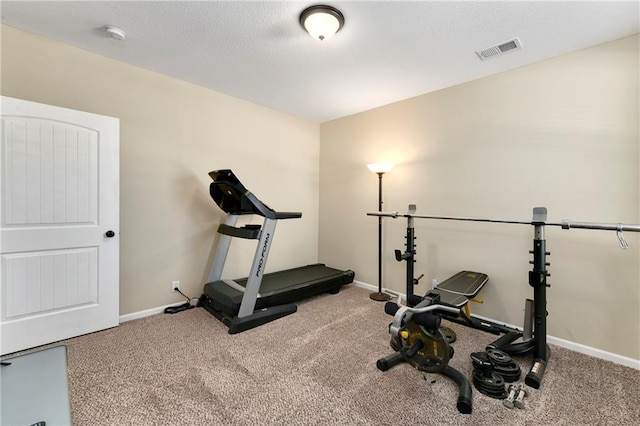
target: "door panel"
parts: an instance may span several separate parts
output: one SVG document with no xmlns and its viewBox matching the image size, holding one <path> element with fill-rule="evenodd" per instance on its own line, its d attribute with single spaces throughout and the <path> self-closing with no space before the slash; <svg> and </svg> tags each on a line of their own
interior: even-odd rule
<svg viewBox="0 0 640 426">
<path fill-rule="evenodd" d="M 0 318 L 2 322 L 1 350 L 3 354 L 115 326 L 118 322 L 118 268 L 119 184 L 118 180 L 119 124 L 118 119 L 10 98 L 2 97 L 1 197 L 0 220 L 0 247 L 1 289 Z M 104 236 L 109 229 L 115 232 L 113 239 Z"/>
<path fill-rule="evenodd" d="M 98 277 L 97 273 L 98 255 L 97 246 L 73 250 L 56 250 L 23 254 L 2 255 L 5 273 L 5 292 L 6 297 L 4 318 L 8 320 L 39 312 L 43 313 L 79 305 L 98 304 L 97 291 Z"/>
<path fill-rule="evenodd" d="M 40 224 L 91 223 L 96 224 L 97 219 L 98 167 L 97 149 L 98 135 L 96 131 L 67 124 L 34 119 L 26 120 L 13 117 L 3 119 L 5 164 L 7 169 L 5 176 L 5 225 Z"/>
</svg>

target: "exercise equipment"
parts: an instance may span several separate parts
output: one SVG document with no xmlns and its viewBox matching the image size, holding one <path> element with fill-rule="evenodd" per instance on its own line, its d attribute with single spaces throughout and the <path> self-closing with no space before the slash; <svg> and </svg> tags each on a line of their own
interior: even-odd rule
<svg viewBox="0 0 640 426">
<path fill-rule="evenodd" d="M 459 310 L 454 314 L 446 312 L 442 314 L 447 320 L 494 334 L 508 334 L 509 338 L 504 342 L 500 339 L 493 342 L 488 346 L 513 354 L 523 353 L 530 349 L 531 340 L 530 333 L 523 333 L 518 330 L 508 326 L 472 316 L 469 306 L 470 301 L 480 301 L 477 296 L 489 279 L 488 275 L 483 273 L 465 270 L 459 272 L 436 285 L 434 289 L 428 291 L 425 296 L 440 295 L 440 304 L 455 307 Z M 526 319 L 532 316 L 532 307 L 527 305 L 525 309 L 525 323 L 530 327 L 531 321 Z M 409 263 L 414 256 L 406 259 Z M 418 296 L 412 295 L 414 302 Z M 412 247 L 411 251 L 415 256 L 415 251 Z M 521 337 L 522 341 L 514 342 Z"/>
<path fill-rule="evenodd" d="M 448 365 L 449 360 L 453 357 L 454 351 L 441 331 L 441 317 L 438 312 L 449 310 L 455 310 L 455 308 L 439 305 L 439 295 L 432 297 L 426 297 L 414 307 L 400 306 L 393 302 L 387 302 L 385 306 L 385 312 L 394 317 L 389 329 L 392 335 L 391 346 L 396 352 L 384 358 L 379 359 L 376 364 L 379 370 L 385 371 L 402 362 L 408 363 L 418 370 L 429 373 L 440 373 L 452 379 L 459 385 L 459 395 L 456 406 L 460 413 L 469 414 L 472 410 L 472 389 L 467 379 L 458 371 Z"/>
<path fill-rule="evenodd" d="M 505 390 L 505 384 L 515 382 L 519 380 L 521 376 L 521 369 L 513 360 L 509 355 L 502 351 L 495 349 L 488 349 L 484 352 L 475 352 L 470 355 L 473 366 L 473 383 L 477 390 L 484 394 L 493 398 L 502 399 L 507 398 L 508 391 Z"/>
<path fill-rule="evenodd" d="M 495 372 L 504 378 L 505 382 L 510 383 L 520 380 L 521 373 L 521 369 L 509 355 L 501 350 L 489 348 L 483 353 L 486 354 L 486 359 L 492 363 L 493 369 Z"/>
<path fill-rule="evenodd" d="M 268 274 L 264 274 L 270 248 L 273 241 L 276 225 L 279 220 L 301 218 L 302 212 L 277 212 L 259 200 L 256 196 L 246 189 L 230 169 L 211 171 L 210 195 L 219 207 L 227 213 L 225 222 L 218 227 L 220 238 L 208 279 L 198 303 L 201 306 L 229 327 L 229 334 L 239 333 L 296 312 L 297 306 L 291 302 L 314 296 L 326 292 L 337 294 L 343 285 L 351 283 L 356 275 L 350 270 L 343 271 L 328 267 L 323 264 L 314 264 Z M 248 278 L 231 280 L 221 278 L 224 266 L 232 238 L 255 239 L 258 243 Z M 236 227 L 237 221 L 240 215 L 257 215 L 264 218 L 263 225 L 248 224 L 241 227 Z"/>
<path fill-rule="evenodd" d="M 455 314 L 442 313 L 447 319 L 456 322 L 495 334 L 508 333 L 516 329 L 499 324 L 492 323 L 472 317 L 468 306 L 469 301 L 476 298 L 478 294 L 490 278 L 486 274 L 470 271 L 461 271 L 456 274 L 437 284 L 436 288 L 429 291 L 426 295 L 440 295 L 440 303 L 458 308 Z M 415 249 L 415 226 L 414 221 L 416 206 L 412 204 L 409 208 L 408 213 L 402 216 L 407 218 L 407 226 L 405 240 L 406 251 L 394 250 L 396 261 L 406 261 L 406 296 L 408 305 L 413 306 L 420 302 L 423 297 L 414 294 L 414 288 L 425 274 L 414 279 Z M 389 215 L 381 212 L 380 217 Z M 370 215 L 379 215 L 375 213 L 366 213 Z M 396 212 L 394 218 L 399 216 Z"/>
<path fill-rule="evenodd" d="M 454 275 L 437 284 L 431 293 L 439 294 L 442 303 L 458 307 L 464 310 L 467 316 L 471 315 L 468 302 L 473 301 L 480 301 L 477 296 L 489 279 L 487 274 L 470 271 L 461 271 Z"/>
<path fill-rule="evenodd" d="M 478 356 L 480 353 L 473 353 L 471 356 L 474 366 L 472 374 L 474 386 L 483 394 L 496 399 L 505 399 L 508 395 L 505 386 L 505 380 L 501 375 L 494 371 L 494 365 L 492 361 L 483 356 Z"/>
<path fill-rule="evenodd" d="M 524 409 L 525 407 L 524 403 L 524 399 L 529 393 L 524 386 L 520 384 L 518 387 L 518 394 L 515 399 L 514 402 L 514 406 L 519 409 Z"/>
<path fill-rule="evenodd" d="M 409 303 L 416 300 L 412 290 L 415 284 L 413 267 L 415 251 L 413 246 L 414 234 L 413 222 L 415 218 L 427 219 L 480 222 L 493 223 L 530 225 L 534 227 L 533 249 L 529 252 L 534 256 L 531 262 L 533 266 L 527 277 L 529 284 L 533 289 L 533 301 L 527 302 L 525 316 L 525 329 L 521 332 L 508 327 L 497 324 L 488 324 L 487 331 L 495 328 L 506 334 L 489 346 L 501 349 L 508 348 L 510 344 L 514 350 L 527 351 L 532 350 L 534 360 L 531 368 L 525 379 L 525 384 L 538 390 L 542 380 L 550 354 L 550 350 L 547 341 L 546 323 L 547 319 L 546 300 L 547 277 L 551 275 L 546 268 L 551 264 L 547 260 L 549 253 L 546 249 L 545 226 L 556 226 L 566 230 L 573 228 L 616 231 L 619 245 L 623 249 L 627 248 L 628 244 L 623 235 L 623 231 L 640 232 L 640 224 L 632 224 L 592 222 L 580 222 L 565 220 L 558 222 L 547 222 L 547 209 L 543 207 L 533 207 L 533 217 L 531 221 L 523 221 L 461 217 L 425 215 L 415 215 L 416 205 L 410 204 L 407 213 L 403 214 L 396 212 L 368 212 L 367 215 L 371 216 L 396 218 L 401 217 L 407 218 L 407 252 L 400 257 L 407 262 L 407 299 Z M 481 320 L 469 316 L 469 324 L 475 326 L 482 327 Z M 513 343 L 517 338 L 532 336 L 520 345 Z M 462 315 L 462 310 L 457 310 L 456 318 Z M 531 325 L 526 323 L 532 318 Z M 444 315 L 451 310 L 444 310 Z"/>
<path fill-rule="evenodd" d="M 461 271 L 438 284 L 424 296 L 414 295 L 414 288 L 425 274 L 421 274 L 418 278 L 413 278 L 416 251 L 415 246 L 415 226 L 413 218 L 416 210 L 415 205 L 410 205 L 407 219 L 406 248 L 403 254 L 400 250 L 395 250 L 396 261 L 406 261 L 406 294 L 408 306 L 414 306 L 425 297 L 439 296 L 439 304 L 457 308 L 453 311 L 444 311 L 439 314 L 448 320 L 497 335 L 503 334 L 505 335 L 487 346 L 514 354 L 521 354 L 530 351 L 533 343 L 532 336 L 532 300 L 527 300 L 525 307 L 525 328 L 523 332 L 508 326 L 472 316 L 468 305 L 470 300 L 475 300 L 479 292 L 490 279 L 486 274 L 472 271 Z"/>
<path fill-rule="evenodd" d="M 507 391 L 508 395 L 507 398 L 503 400 L 503 405 L 508 408 L 510 409 L 514 408 L 514 403 L 513 403 L 517 393 L 518 389 L 515 385 L 510 385 Z"/>
</svg>

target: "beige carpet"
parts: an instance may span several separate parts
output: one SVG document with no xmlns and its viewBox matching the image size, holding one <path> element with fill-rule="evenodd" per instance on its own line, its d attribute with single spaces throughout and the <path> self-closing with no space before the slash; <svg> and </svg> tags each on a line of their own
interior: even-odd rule
<svg viewBox="0 0 640 426">
<path fill-rule="evenodd" d="M 485 396 L 473 389 L 473 414 L 463 415 L 456 410 L 457 387 L 451 380 L 439 375 L 425 375 L 404 363 L 384 373 L 376 369 L 376 360 L 391 353 L 387 328 L 391 318 L 383 313 L 383 304 L 369 300 L 367 290 L 348 285 L 337 295 L 325 295 L 300 303 L 296 314 L 237 335 L 228 335 L 225 327 L 201 308 L 172 315 L 163 314 L 127 322 L 116 328 L 67 341 L 70 395 L 74 424 L 85 425 L 508 425 L 640 425 L 640 371 L 555 347 L 540 390 L 531 390 L 524 410 L 506 409 L 500 401 Z M 452 324 L 458 336 L 451 365 L 470 378 L 472 369 L 469 353 L 482 350 L 495 336 Z M 527 372 L 531 358 L 524 357 L 518 361 Z"/>
</svg>

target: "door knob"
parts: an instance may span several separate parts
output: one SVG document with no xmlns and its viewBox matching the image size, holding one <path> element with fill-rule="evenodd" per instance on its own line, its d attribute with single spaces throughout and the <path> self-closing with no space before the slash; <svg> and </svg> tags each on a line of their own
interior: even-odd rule
<svg viewBox="0 0 640 426">
<path fill-rule="evenodd" d="M 115 232 L 112 230 L 110 230 L 106 232 L 105 235 L 107 238 L 111 238 L 115 236 Z"/>
</svg>

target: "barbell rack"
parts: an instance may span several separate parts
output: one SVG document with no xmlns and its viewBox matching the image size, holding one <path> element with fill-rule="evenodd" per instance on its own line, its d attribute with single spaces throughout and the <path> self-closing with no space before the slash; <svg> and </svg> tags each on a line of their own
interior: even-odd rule
<svg viewBox="0 0 640 426">
<path fill-rule="evenodd" d="M 640 224 L 609 223 L 603 222 L 583 222 L 564 219 L 559 222 L 547 222 L 547 207 L 534 207 L 532 220 L 528 221 L 482 218 L 449 216 L 416 214 L 416 204 L 410 204 L 406 213 L 392 212 L 366 212 L 368 216 L 396 218 L 407 218 L 407 240 L 408 254 L 405 258 L 407 262 L 407 298 L 413 295 L 413 256 L 415 252 L 413 244 L 414 234 L 414 219 L 426 219 L 524 225 L 534 226 L 533 250 L 528 253 L 533 254 L 532 269 L 529 273 L 529 283 L 534 292 L 533 305 L 534 319 L 534 331 L 532 348 L 534 361 L 530 370 L 525 379 L 525 384 L 534 388 L 539 389 L 550 354 L 550 350 L 547 344 L 546 303 L 546 288 L 550 286 L 546 280 L 550 274 L 546 268 L 551 264 L 546 261 L 546 256 L 551 254 L 546 251 L 545 226 L 559 227 L 565 230 L 572 229 L 585 229 L 615 231 L 621 248 L 625 250 L 629 246 L 623 235 L 623 231 L 634 232 L 640 232 Z"/>
</svg>

